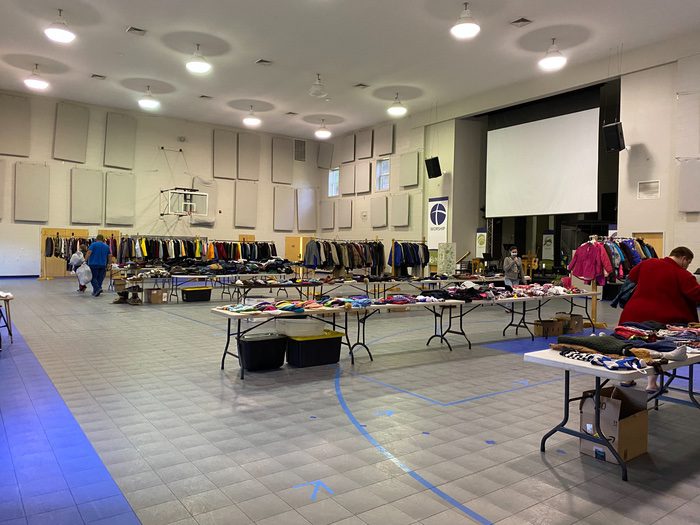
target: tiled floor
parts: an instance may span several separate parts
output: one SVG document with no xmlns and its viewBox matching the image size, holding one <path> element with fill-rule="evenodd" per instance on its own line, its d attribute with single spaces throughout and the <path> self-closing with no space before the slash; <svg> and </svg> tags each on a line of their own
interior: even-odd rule
<svg viewBox="0 0 700 525">
<path fill-rule="evenodd" d="M 53 512 L 51 523 L 135 523 L 131 508 L 143 524 L 340 524 L 581 523 L 700 523 L 700 422 L 694 409 L 668 401 L 650 415 L 649 455 L 630 463 L 630 483 L 621 482 L 617 468 L 578 454 L 578 440 L 557 434 L 544 455 L 539 453 L 539 438 L 561 418 L 561 376 L 553 370 L 522 364 L 522 352 L 546 343 L 519 339 L 504 344 L 500 332 L 508 316 L 492 308 L 472 313 L 466 326 L 475 347 L 456 344 L 454 351 L 424 345 L 432 327 L 432 318 L 424 314 L 385 314 L 368 322 L 368 338 L 376 359 L 373 363 L 360 353 L 354 368 L 345 354 L 338 366 L 251 373 L 241 382 L 235 359 L 229 358 L 225 372 L 218 369 L 225 338 L 225 322 L 209 313 L 210 303 L 135 307 L 110 304 L 111 297 L 76 296 L 72 281 L 2 280 L 0 288 L 16 292 L 12 318 L 31 351 L 18 338 L 0 354 L 0 408 L 7 439 L 0 438 L 0 523 L 47 523 L 36 517 Z M 591 380 L 579 377 L 572 380 L 575 391 L 591 387 Z M 613 323 L 619 313 L 603 305 L 601 317 Z M 57 390 L 35 364 L 34 354 Z"/>
</svg>

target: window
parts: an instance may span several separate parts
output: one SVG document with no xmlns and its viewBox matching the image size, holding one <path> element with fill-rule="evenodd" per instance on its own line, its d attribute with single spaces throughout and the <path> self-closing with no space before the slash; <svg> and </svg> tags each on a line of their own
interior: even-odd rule
<svg viewBox="0 0 700 525">
<path fill-rule="evenodd" d="M 390 163 L 390 159 L 379 159 L 376 163 L 376 172 L 375 170 L 376 178 L 376 191 L 388 191 L 390 188 L 390 171 L 391 167 Z"/>
<path fill-rule="evenodd" d="M 340 192 L 339 187 L 339 168 L 335 168 L 328 171 L 328 197 L 332 197 L 339 196 Z"/>
</svg>

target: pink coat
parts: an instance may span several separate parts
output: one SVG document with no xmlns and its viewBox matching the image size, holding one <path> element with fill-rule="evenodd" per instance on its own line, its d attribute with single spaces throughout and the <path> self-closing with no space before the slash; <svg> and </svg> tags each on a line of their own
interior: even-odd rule
<svg viewBox="0 0 700 525">
<path fill-rule="evenodd" d="M 600 285 L 605 285 L 605 279 L 612 271 L 612 266 L 602 243 L 594 243 L 586 242 L 579 247 L 575 252 L 574 256 L 568 268 L 575 277 L 583 280 L 588 285 L 593 279 Z"/>
</svg>

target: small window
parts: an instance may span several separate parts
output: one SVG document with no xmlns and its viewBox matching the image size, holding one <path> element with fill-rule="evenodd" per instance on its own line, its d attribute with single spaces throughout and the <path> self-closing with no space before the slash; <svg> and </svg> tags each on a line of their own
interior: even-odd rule
<svg viewBox="0 0 700 525">
<path fill-rule="evenodd" d="M 388 191 L 390 188 L 390 174 L 391 166 L 390 159 L 379 159 L 376 163 L 376 191 Z"/>
<path fill-rule="evenodd" d="M 328 177 L 328 197 L 334 197 L 340 195 L 339 184 L 339 168 L 336 168 L 329 170 Z"/>
</svg>

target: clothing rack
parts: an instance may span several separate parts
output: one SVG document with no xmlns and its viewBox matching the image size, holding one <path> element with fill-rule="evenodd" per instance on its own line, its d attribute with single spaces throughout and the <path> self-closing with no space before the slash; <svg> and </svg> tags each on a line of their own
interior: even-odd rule
<svg viewBox="0 0 700 525">
<path fill-rule="evenodd" d="M 310 243 L 328 243 L 338 245 L 365 245 L 362 250 L 370 250 L 369 259 L 367 257 L 367 252 L 359 253 L 354 249 L 348 251 L 350 259 L 350 267 L 343 264 L 333 265 L 333 273 L 335 277 L 340 277 L 343 270 L 348 271 L 363 270 L 373 275 L 378 275 L 384 272 L 384 245 L 382 241 L 377 238 L 374 240 L 366 238 L 364 239 L 347 239 L 311 237 L 307 243 L 303 254 L 304 266 L 311 268 L 316 268 L 319 266 L 326 268 L 330 268 L 324 265 L 317 251 L 314 257 L 319 257 L 318 262 L 309 262 L 312 260 L 307 258 L 307 252 Z M 368 245 L 381 245 L 380 257 L 374 252 L 379 246 L 374 246 L 374 249 L 367 248 Z M 365 263 L 361 267 L 354 264 L 358 260 L 353 258 L 358 257 Z M 380 258 L 382 264 L 376 263 Z M 372 264 L 367 266 L 371 259 Z M 328 257 L 325 262 L 328 263 Z"/>
<path fill-rule="evenodd" d="M 86 239 L 90 238 L 89 230 L 77 228 L 42 228 L 40 240 L 40 273 L 39 280 L 50 280 L 56 277 L 69 277 L 71 274 L 67 266 L 67 258 L 50 256 L 46 257 L 45 249 L 47 239 Z M 67 254 L 69 259 L 71 254 Z"/>
<path fill-rule="evenodd" d="M 396 243 L 406 243 L 425 244 L 426 242 L 425 236 L 420 239 L 422 240 L 418 240 L 412 239 L 413 240 L 397 239 L 392 239 L 390 254 L 394 257 Z M 392 276 L 396 278 L 396 265 L 392 263 Z M 425 271 L 424 267 L 421 267 L 421 273 L 420 277 L 424 277 Z"/>
</svg>

